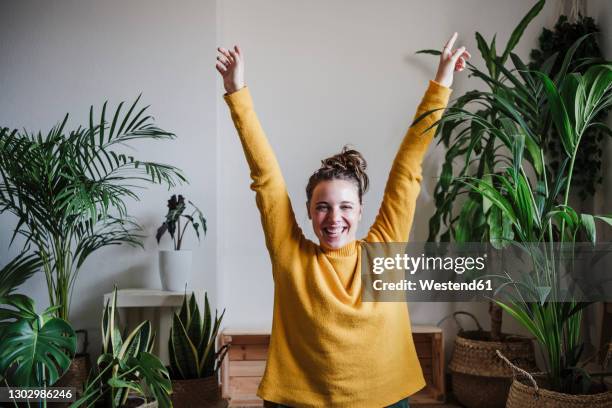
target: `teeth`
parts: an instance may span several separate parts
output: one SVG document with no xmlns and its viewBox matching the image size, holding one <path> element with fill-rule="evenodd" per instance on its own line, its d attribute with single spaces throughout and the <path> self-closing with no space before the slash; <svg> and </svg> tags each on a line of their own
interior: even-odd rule
<svg viewBox="0 0 612 408">
<path fill-rule="evenodd" d="M 328 227 L 323 229 L 325 230 L 324 231 L 329 234 L 335 234 L 343 232 L 346 228 L 347 227 L 336 227 L 332 228 Z"/>
</svg>

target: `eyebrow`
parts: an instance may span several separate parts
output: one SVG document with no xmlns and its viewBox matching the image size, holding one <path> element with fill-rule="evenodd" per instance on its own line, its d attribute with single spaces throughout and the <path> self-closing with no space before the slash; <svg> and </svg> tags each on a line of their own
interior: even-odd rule
<svg viewBox="0 0 612 408">
<path fill-rule="evenodd" d="M 339 204 L 354 204 L 354 202 L 350 201 L 343 201 Z M 315 203 L 318 205 L 319 204 L 328 204 L 328 202 L 326 201 L 319 201 Z"/>
</svg>

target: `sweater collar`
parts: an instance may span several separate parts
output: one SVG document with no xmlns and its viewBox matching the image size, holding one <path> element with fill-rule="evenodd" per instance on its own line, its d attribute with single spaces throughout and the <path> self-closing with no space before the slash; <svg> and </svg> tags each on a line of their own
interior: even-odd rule
<svg viewBox="0 0 612 408">
<path fill-rule="evenodd" d="M 358 244 L 358 241 L 354 240 L 344 246 L 340 248 L 335 249 L 327 248 L 324 246 L 320 245 L 321 250 L 325 255 L 335 257 L 340 257 L 354 255 L 356 252 Z"/>
</svg>

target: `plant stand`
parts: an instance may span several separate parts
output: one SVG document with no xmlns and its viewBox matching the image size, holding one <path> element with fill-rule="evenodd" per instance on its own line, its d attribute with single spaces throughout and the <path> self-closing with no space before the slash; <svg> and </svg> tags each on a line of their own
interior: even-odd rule
<svg viewBox="0 0 612 408">
<path fill-rule="evenodd" d="M 142 289 L 123 289 L 117 291 L 117 306 L 122 324 L 129 329 L 133 329 L 140 323 L 145 320 L 149 320 L 156 334 L 156 338 L 154 348 L 154 352 L 166 366 L 169 364 L 169 355 L 167 347 L 169 336 L 169 332 L 172 322 L 173 313 L 179 310 L 182 304 L 184 297 L 184 292 L 171 292 L 158 290 Z M 203 307 L 205 293 L 204 289 L 193 289 L 199 306 L 202 311 Z M 112 293 L 108 293 L 104 295 L 104 305 L 108 301 L 112 299 Z"/>
</svg>

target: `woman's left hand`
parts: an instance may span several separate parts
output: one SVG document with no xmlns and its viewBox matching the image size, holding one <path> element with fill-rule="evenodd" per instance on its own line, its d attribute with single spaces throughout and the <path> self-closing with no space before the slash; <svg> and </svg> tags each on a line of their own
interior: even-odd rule
<svg viewBox="0 0 612 408">
<path fill-rule="evenodd" d="M 454 71 L 462 72 L 466 65 L 466 60 L 470 58 L 471 54 L 467 51 L 465 45 L 453 51 L 453 46 L 457 38 L 458 34 L 455 32 L 445 45 L 440 56 L 440 60 L 436 76 L 435 81 L 447 87 L 452 87 Z"/>
</svg>

